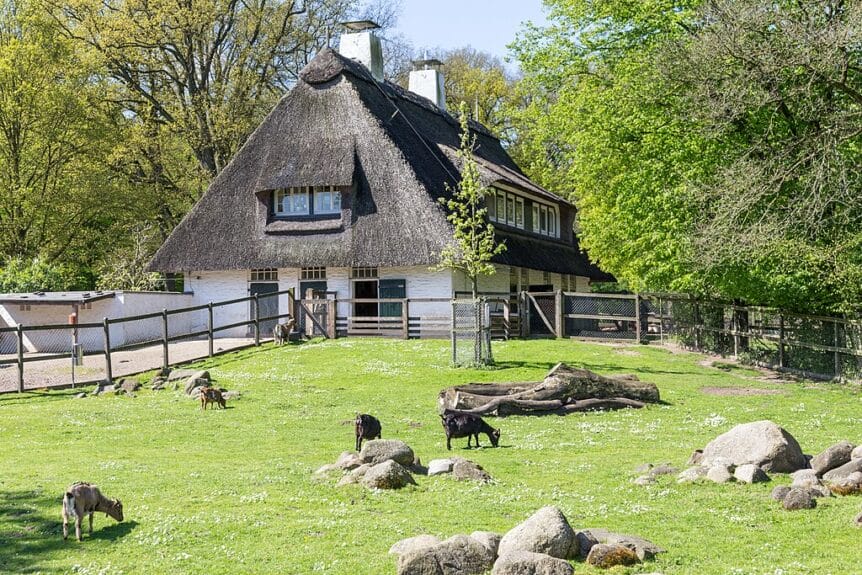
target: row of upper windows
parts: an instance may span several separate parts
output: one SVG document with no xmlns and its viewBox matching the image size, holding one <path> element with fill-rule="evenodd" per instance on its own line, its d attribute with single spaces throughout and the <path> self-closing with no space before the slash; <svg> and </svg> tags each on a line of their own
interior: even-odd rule
<svg viewBox="0 0 862 575">
<path fill-rule="evenodd" d="M 486 202 L 489 221 L 503 223 L 521 229 L 526 229 L 525 214 L 525 202 L 524 198 L 513 193 L 500 190 L 494 190 L 493 194 L 489 194 Z M 555 238 L 560 238 L 559 212 L 556 206 L 540 203 L 533 201 L 532 208 L 532 223 L 530 232 Z"/>
<path fill-rule="evenodd" d="M 273 200 L 273 211 L 275 216 L 296 216 L 318 214 L 318 215 L 337 214 L 341 213 L 341 192 L 334 186 L 305 186 L 293 188 L 275 190 Z"/>
</svg>

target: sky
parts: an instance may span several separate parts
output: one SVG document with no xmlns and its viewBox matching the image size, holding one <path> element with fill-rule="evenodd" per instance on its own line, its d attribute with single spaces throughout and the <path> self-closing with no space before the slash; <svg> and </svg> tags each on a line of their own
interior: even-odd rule
<svg viewBox="0 0 862 575">
<path fill-rule="evenodd" d="M 546 23 L 541 0 L 401 0 L 402 8 L 395 31 L 401 34 L 417 48 L 435 48 L 450 49 L 470 45 L 476 49 L 490 53 L 504 59 L 508 52 L 506 46 L 514 40 L 517 33 L 521 28 L 521 23 L 529 20 L 541 26 Z M 435 56 L 429 52 L 429 58 Z"/>
</svg>

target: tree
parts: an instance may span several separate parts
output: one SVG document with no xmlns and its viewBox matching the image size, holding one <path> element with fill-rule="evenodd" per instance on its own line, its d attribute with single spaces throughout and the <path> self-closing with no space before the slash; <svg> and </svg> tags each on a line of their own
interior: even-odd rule
<svg viewBox="0 0 862 575">
<path fill-rule="evenodd" d="M 440 199 L 449 211 L 447 218 L 454 228 L 453 241 L 442 250 L 438 269 L 449 269 L 462 272 L 471 283 L 472 296 L 474 300 L 478 298 L 478 278 L 482 275 L 493 275 L 496 270 L 490 262 L 493 257 L 505 250 L 505 245 L 496 243 L 494 227 L 487 219 L 484 198 L 489 191 L 481 183 L 478 166 L 473 156 L 475 137 L 471 135 L 466 104 L 462 102 L 459 111 L 461 131 L 460 147 L 457 154 L 461 164 L 461 178 L 450 199 Z"/>
<path fill-rule="evenodd" d="M 0 262 L 7 258 L 31 259 L 40 255 L 47 263 L 60 259 L 86 265 L 102 252 L 104 232 L 123 203 L 121 189 L 106 160 L 116 140 L 118 118 L 105 114 L 100 98 L 105 89 L 99 70 L 78 53 L 67 39 L 59 35 L 40 11 L 27 2 L 7 0 L 0 4 L 0 197 Z"/>
</svg>

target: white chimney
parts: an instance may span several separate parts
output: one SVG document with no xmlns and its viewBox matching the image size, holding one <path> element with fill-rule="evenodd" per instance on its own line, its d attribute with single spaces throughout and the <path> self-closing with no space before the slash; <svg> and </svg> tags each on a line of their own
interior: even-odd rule
<svg viewBox="0 0 862 575">
<path fill-rule="evenodd" d="M 350 31 L 341 35 L 339 45 L 339 52 L 344 56 L 357 61 L 366 66 L 371 72 L 373 77 L 379 81 L 383 81 L 383 60 L 380 39 L 372 32 L 380 26 L 369 20 L 342 23 Z"/>
<path fill-rule="evenodd" d="M 413 92 L 430 100 L 442 110 L 446 111 L 446 101 L 445 94 L 444 77 L 440 69 L 443 63 L 435 59 L 424 59 L 413 62 L 414 69 L 409 73 L 409 91 Z"/>
</svg>

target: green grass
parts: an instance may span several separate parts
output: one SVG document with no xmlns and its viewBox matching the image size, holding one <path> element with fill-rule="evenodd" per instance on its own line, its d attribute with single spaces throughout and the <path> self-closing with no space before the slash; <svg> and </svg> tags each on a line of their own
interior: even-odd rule
<svg viewBox="0 0 862 575">
<path fill-rule="evenodd" d="M 862 572 L 861 532 L 850 524 L 861 506 L 859 497 L 824 499 L 813 511 L 785 512 L 769 496 L 772 486 L 790 479 L 775 475 L 772 485 L 678 485 L 671 476 L 648 488 L 631 484 L 638 464 L 668 462 L 682 467 L 692 451 L 738 423 L 769 418 L 788 429 L 811 454 L 839 440 L 862 441 L 862 401 L 856 387 L 806 382 L 771 384 L 755 380 L 756 371 L 700 366 L 703 355 L 670 352 L 655 346 L 622 348 L 569 341 L 495 342 L 496 369 L 479 370 L 451 369 L 446 341 L 383 341 L 347 339 L 329 342 L 247 350 L 202 363 L 223 386 L 244 393 L 228 410 L 203 412 L 179 391 L 141 392 L 136 396 L 72 398 L 73 391 L 0 396 L 0 571 L 14 573 L 395 573 L 395 559 L 386 552 L 396 540 L 425 532 L 444 537 L 479 530 L 506 531 L 543 505 L 559 505 L 574 527 L 603 527 L 649 538 L 669 551 L 655 562 L 616 573 L 713 574 L 845 574 Z M 341 424 L 357 411 L 373 413 L 382 420 L 384 437 L 406 440 L 424 462 L 447 454 L 435 402 L 439 389 L 462 382 L 537 380 L 558 360 L 604 373 L 633 373 L 658 385 L 667 404 L 616 412 L 496 419 L 491 423 L 502 428 L 502 448 L 465 451 L 466 440 L 456 440 L 452 453 L 478 461 L 497 481 L 487 487 L 458 483 L 446 477 L 417 477 L 418 487 L 374 494 L 360 487 L 313 481 L 312 471 L 353 447 L 353 426 Z M 123 499 L 127 521 L 121 524 L 97 515 L 94 535 L 81 543 L 61 541 L 60 498 L 66 486 L 76 480 L 96 482 L 107 495 Z M 708 395 L 700 387 L 780 388 L 781 395 Z M 575 565 L 578 573 L 594 572 L 584 565 Z"/>
</svg>

